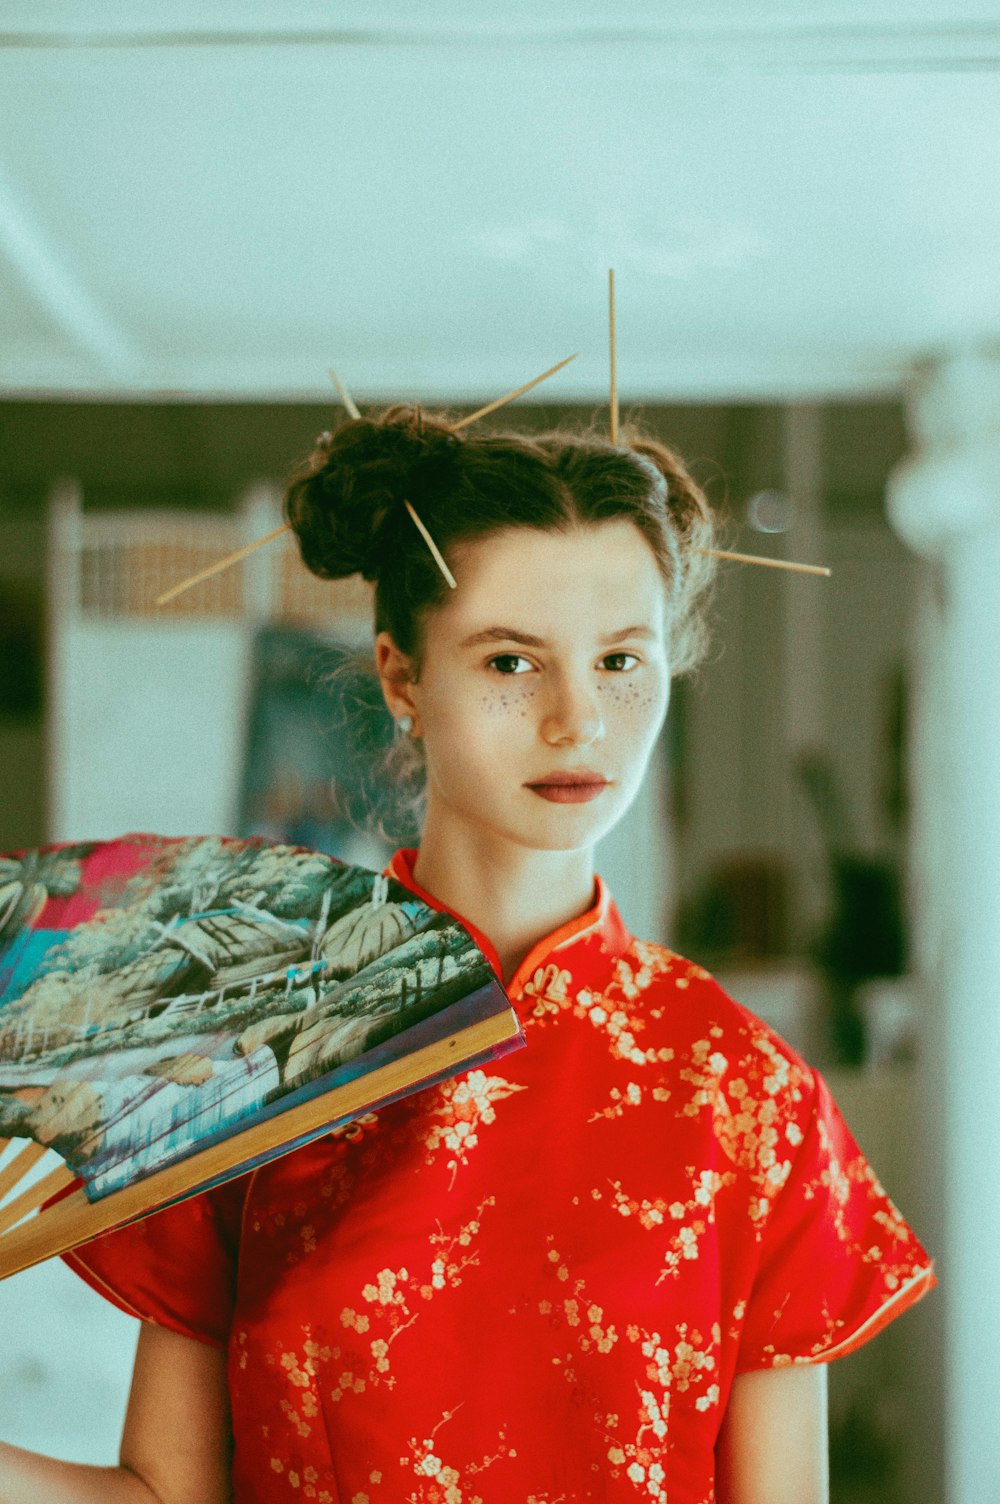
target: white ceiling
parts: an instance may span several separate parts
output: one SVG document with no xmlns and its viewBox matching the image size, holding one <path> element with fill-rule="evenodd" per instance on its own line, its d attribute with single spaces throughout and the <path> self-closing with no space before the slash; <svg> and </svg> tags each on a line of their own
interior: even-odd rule
<svg viewBox="0 0 1000 1504">
<path fill-rule="evenodd" d="M 384 4 L 109 0 L 6 0 L 0 11 L 0 388 L 11 394 L 193 394 L 247 398 L 322 398 L 331 362 L 359 397 L 473 398 L 506 390 L 575 350 L 581 357 L 547 388 L 552 400 L 595 400 L 607 389 L 606 268 L 617 268 L 620 389 L 625 399 L 785 397 L 898 390 L 916 360 L 1000 335 L 1000 3 L 858 0 L 745 2 L 537 0 L 491 5 L 445 0 Z"/>
</svg>

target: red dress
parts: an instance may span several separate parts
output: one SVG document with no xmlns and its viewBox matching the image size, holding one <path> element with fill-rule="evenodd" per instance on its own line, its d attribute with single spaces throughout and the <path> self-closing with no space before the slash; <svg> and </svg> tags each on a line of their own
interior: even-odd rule
<svg viewBox="0 0 1000 1504">
<path fill-rule="evenodd" d="M 714 1442 L 735 1373 L 787 1364 L 824 1362 L 858 1347 L 934 1285 L 930 1262 L 851 1137 L 822 1079 L 699 967 L 664 948 L 631 938 L 600 879 L 594 907 L 534 947 L 507 989 L 526 1027 L 527 1048 L 383 1110 L 234 1182 L 95 1241 L 66 1257 L 76 1270 L 131 1314 L 228 1349 L 236 1504 L 313 1500 L 323 1504 L 572 1504 L 593 1501 L 705 1504 L 713 1498 Z M 389 871 L 426 899 L 412 877 L 413 852 L 397 852 Z"/>
</svg>

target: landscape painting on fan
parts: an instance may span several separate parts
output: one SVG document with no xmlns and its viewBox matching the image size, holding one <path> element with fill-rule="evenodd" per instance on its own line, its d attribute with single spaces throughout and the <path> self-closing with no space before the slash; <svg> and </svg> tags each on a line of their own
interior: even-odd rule
<svg viewBox="0 0 1000 1504">
<path fill-rule="evenodd" d="M 286 1109 L 448 1032 L 497 1007 L 498 984 L 483 953 L 459 921 L 426 905 L 395 881 L 321 853 L 262 841 L 206 837 L 175 839 L 141 835 L 0 857 L 0 1137 L 33 1139 L 56 1150 L 82 1180 L 91 1201 L 235 1132 L 244 1121 Z"/>
</svg>

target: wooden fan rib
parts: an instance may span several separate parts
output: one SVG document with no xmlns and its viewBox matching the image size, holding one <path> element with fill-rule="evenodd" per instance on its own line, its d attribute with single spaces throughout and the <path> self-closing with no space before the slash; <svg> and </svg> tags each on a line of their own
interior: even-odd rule
<svg viewBox="0 0 1000 1504">
<path fill-rule="evenodd" d="M 39 1211 L 38 1216 L 0 1236 L 0 1279 L 63 1252 L 169 1203 L 267 1153 L 277 1157 L 294 1149 L 296 1139 L 358 1113 L 443 1072 L 453 1073 L 458 1067 L 453 1063 L 484 1054 L 516 1037 L 520 1029 L 512 1010 L 503 1010 L 449 1036 L 294 1107 L 276 1117 L 259 1122 L 185 1160 L 165 1168 L 95 1202 L 88 1201 L 82 1189 Z"/>
<path fill-rule="evenodd" d="M 29 1140 L 10 1160 L 0 1171 L 0 1203 L 20 1181 L 49 1151 L 48 1146 Z"/>
<path fill-rule="evenodd" d="M 75 1173 L 64 1164 L 60 1164 L 40 1178 L 18 1196 L 0 1206 L 0 1237 L 29 1214 L 41 1207 L 42 1203 L 76 1179 Z"/>
</svg>

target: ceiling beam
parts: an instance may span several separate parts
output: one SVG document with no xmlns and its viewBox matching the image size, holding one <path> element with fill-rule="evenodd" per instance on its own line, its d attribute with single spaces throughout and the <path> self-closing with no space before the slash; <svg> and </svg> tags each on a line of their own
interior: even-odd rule
<svg viewBox="0 0 1000 1504">
<path fill-rule="evenodd" d="M 498 24 L 487 12 L 483 18 L 466 17 L 451 25 L 446 20 L 381 17 L 376 25 L 291 26 L 262 23 L 252 28 L 214 23 L 209 16 L 202 25 L 137 27 L 130 15 L 127 24 L 55 24 L 49 27 L 10 27 L 0 32 L 0 51 L 72 50 L 221 49 L 289 47 L 328 48 L 431 48 L 442 51 L 520 46 L 560 49 L 596 47 L 610 54 L 637 45 L 662 51 L 666 61 L 682 71 L 703 68 L 823 71 L 1000 71 L 1000 23 L 994 20 L 948 18 L 946 10 L 939 21 L 893 21 L 867 17 L 819 21 L 701 22 L 651 16 L 613 24 L 581 18 L 509 18 Z"/>
<path fill-rule="evenodd" d="M 12 186 L 0 174 L 0 254 L 5 257 L 24 286 L 75 347 L 87 356 L 100 376 L 115 383 L 130 384 L 141 378 L 145 364 L 136 348 L 90 294 L 22 204 Z"/>
</svg>

